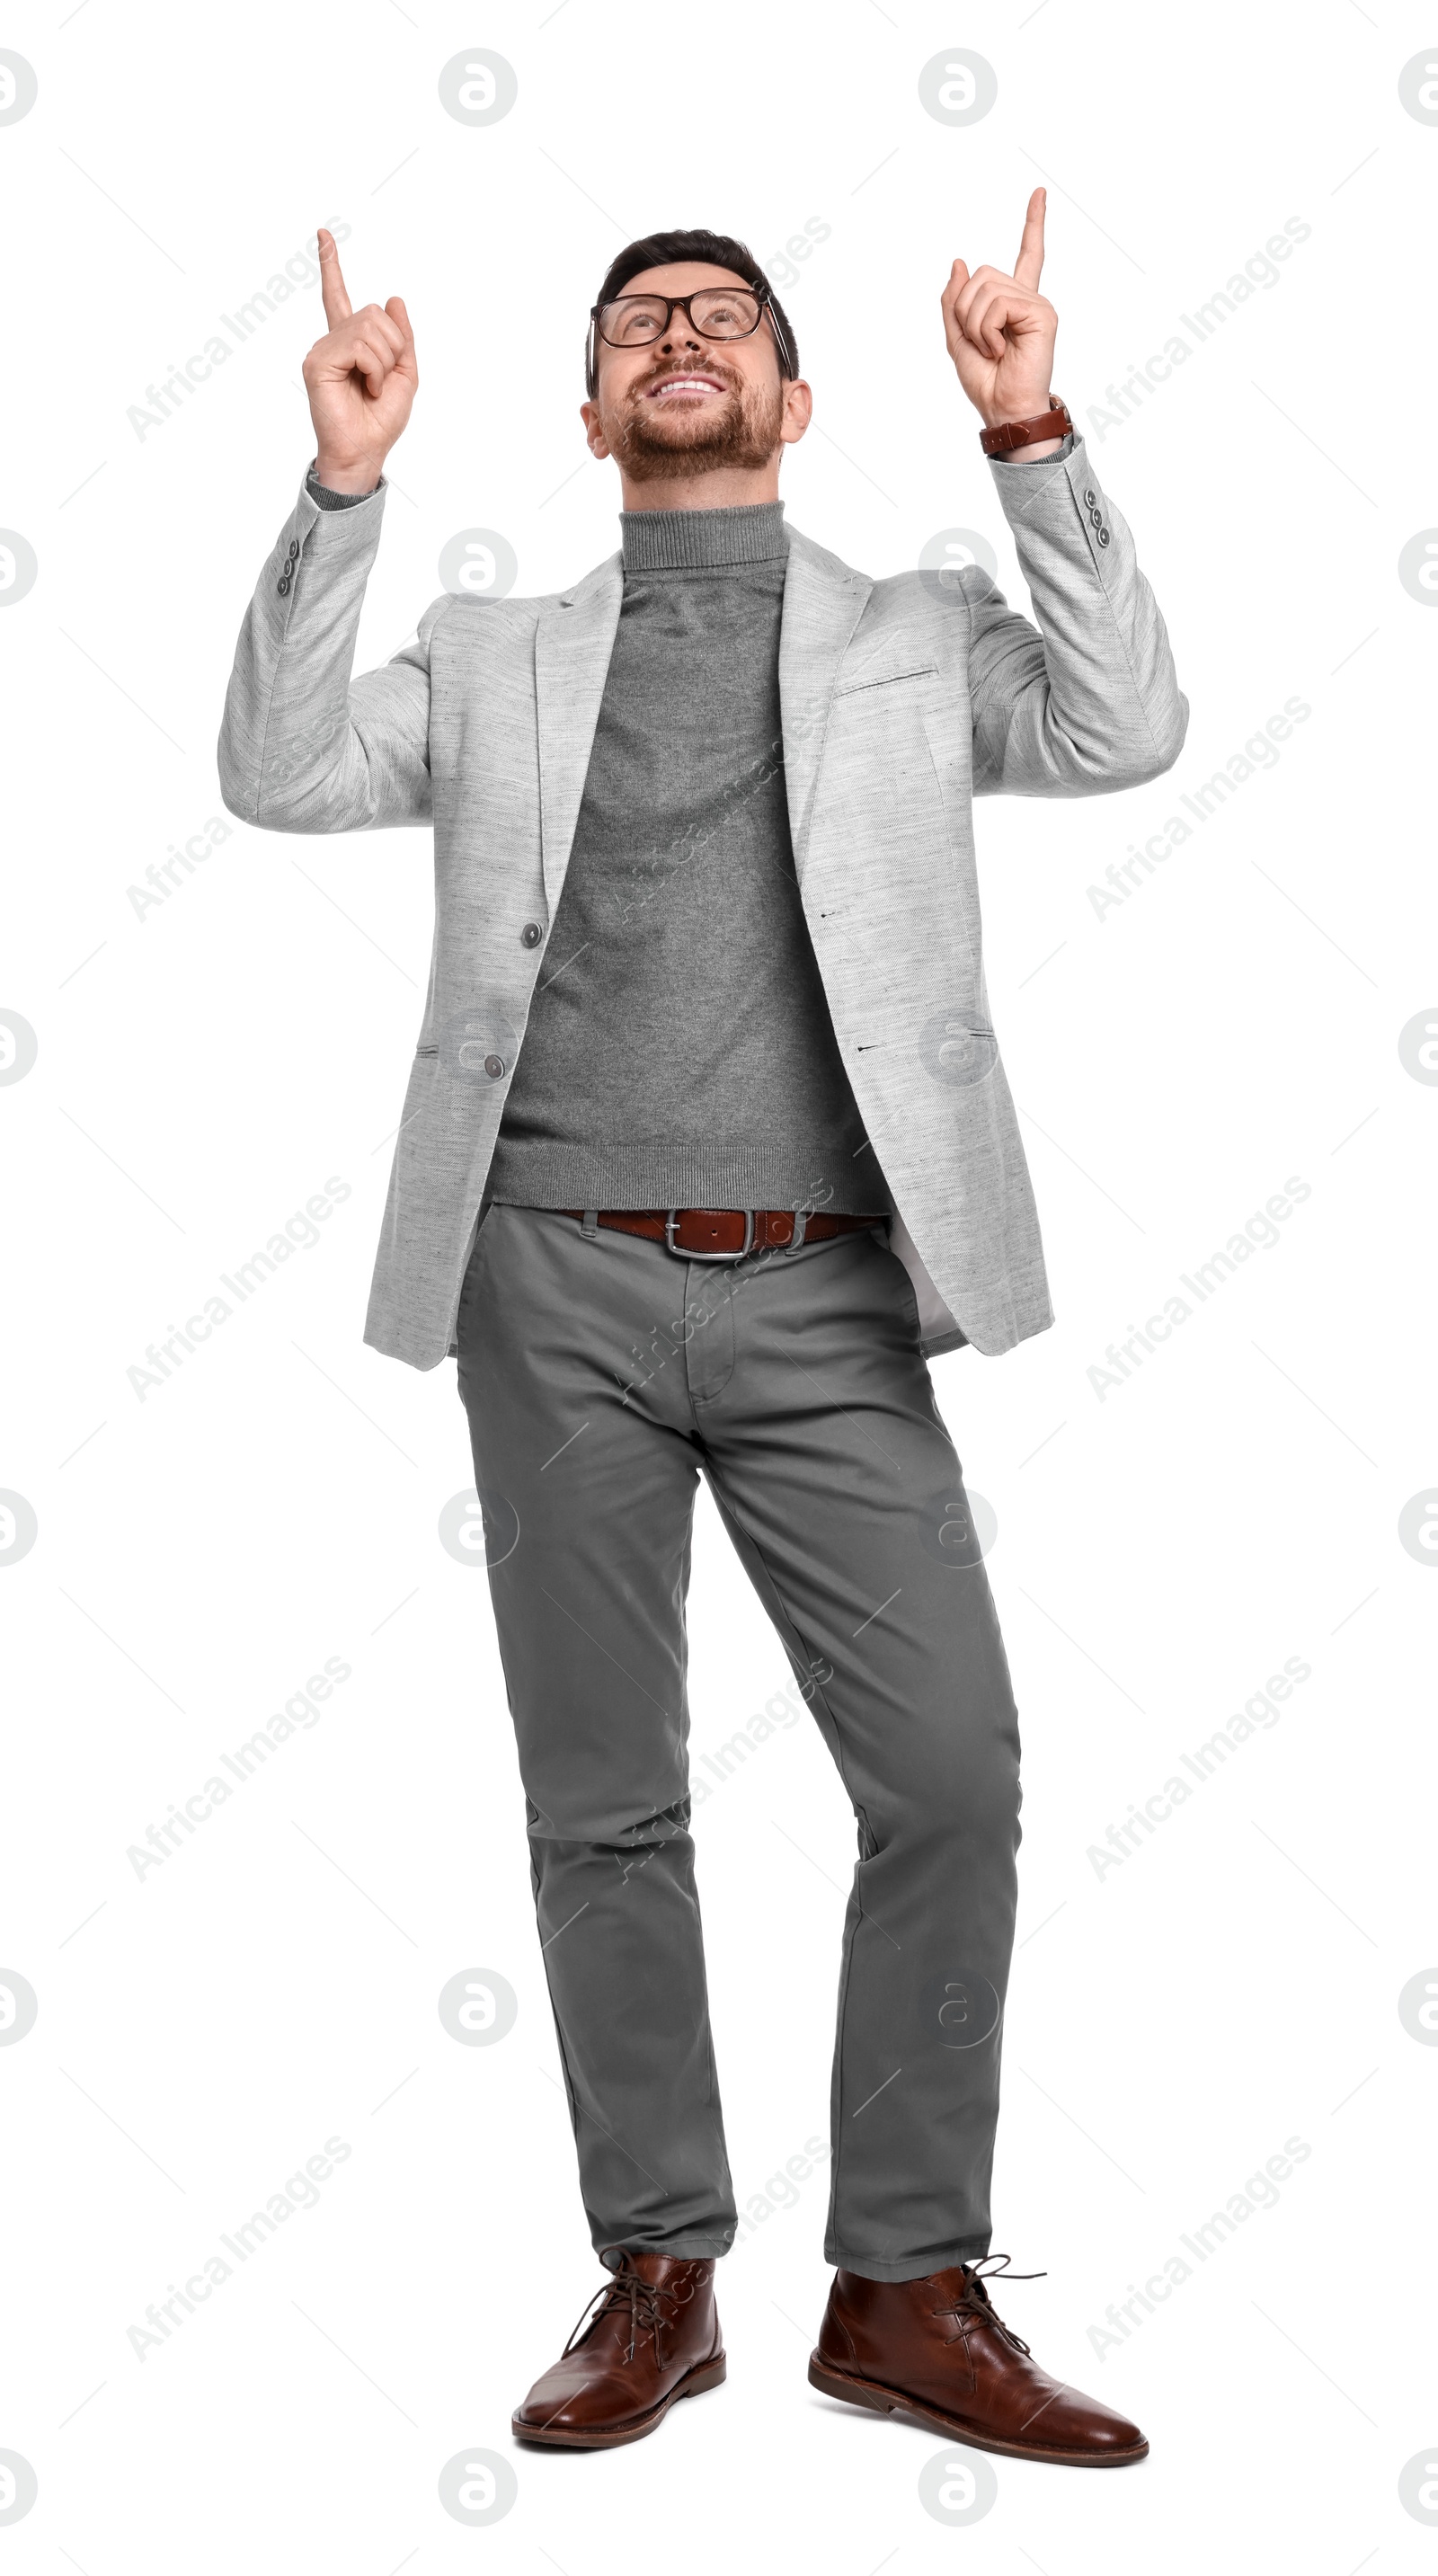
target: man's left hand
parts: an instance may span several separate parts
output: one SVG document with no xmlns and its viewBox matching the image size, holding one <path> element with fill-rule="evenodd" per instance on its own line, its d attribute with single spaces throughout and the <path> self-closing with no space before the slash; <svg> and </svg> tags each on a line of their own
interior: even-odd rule
<svg viewBox="0 0 1438 2576">
<path fill-rule="evenodd" d="M 1049 407 L 1052 363 L 1058 318 L 1054 308 L 1038 291 L 1044 256 L 1045 189 L 1038 188 L 1029 199 L 1019 254 L 1012 277 L 986 264 L 971 273 L 963 259 L 956 259 L 941 299 L 948 348 L 964 390 L 989 427 L 1042 414 Z"/>
</svg>

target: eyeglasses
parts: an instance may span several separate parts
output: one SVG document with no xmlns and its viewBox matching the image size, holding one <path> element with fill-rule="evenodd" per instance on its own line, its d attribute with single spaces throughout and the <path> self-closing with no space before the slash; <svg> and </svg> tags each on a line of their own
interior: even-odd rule
<svg viewBox="0 0 1438 2576">
<path fill-rule="evenodd" d="M 681 311 L 693 330 L 701 337 L 718 342 L 740 340 L 755 334 L 767 308 L 783 372 L 793 373 L 792 354 L 765 284 L 747 288 L 716 287 L 697 290 L 686 296 L 667 297 L 659 294 L 623 296 L 591 308 L 591 333 L 586 355 L 588 389 L 592 399 L 597 379 L 595 335 L 607 345 L 623 348 L 638 348 L 654 344 L 668 333 L 675 311 Z"/>
</svg>

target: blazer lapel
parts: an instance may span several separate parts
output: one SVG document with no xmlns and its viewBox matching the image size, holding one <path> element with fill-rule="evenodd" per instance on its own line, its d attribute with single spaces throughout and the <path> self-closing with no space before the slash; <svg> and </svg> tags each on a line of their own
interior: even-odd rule
<svg viewBox="0 0 1438 2576">
<path fill-rule="evenodd" d="M 781 621 L 779 676 L 787 798 L 796 874 L 802 884 L 808 833 L 828 714 L 841 661 L 873 588 L 872 582 L 791 528 Z"/>
<path fill-rule="evenodd" d="M 570 856 L 622 600 L 622 557 L 616 552 L 569 591 L 544 601 L 536 632 L 535 661 L 543 882 L 549 917 L 553 921 Z"/>
</svg>

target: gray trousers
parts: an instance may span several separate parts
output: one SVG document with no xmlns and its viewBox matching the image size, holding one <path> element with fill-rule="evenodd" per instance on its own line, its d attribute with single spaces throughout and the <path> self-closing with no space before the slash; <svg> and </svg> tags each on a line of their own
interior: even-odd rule
<svg viewBox="0 0 1438 2576">
<path fill-rule="evenodd" d="M 483 1217 L 463 1288 L 457 1331 L 460 1394 L 469 1418 L 497 1629 L 526 1798 L 536 1906 L 593 2243 L 697 2258 L 727 2252 L 737 2225 L 710 2030 L 688 1785 L 685 1615 L 694 1495 L 702 1472 L 855 1808 L 859 1853 L 842 1937 L 826 2259 L 879 2280 L 905 2280 L 988 2251 L 1001 2029 L 1015 1913 L 1020 1748 L 1008 1666 L 953 1447 L 936 1411 L 908 1275 L 878 1228 L 725 1267 L 683 1261 L 656 1243 L 529 1208 L 494 1204 Z"/>
</svg>

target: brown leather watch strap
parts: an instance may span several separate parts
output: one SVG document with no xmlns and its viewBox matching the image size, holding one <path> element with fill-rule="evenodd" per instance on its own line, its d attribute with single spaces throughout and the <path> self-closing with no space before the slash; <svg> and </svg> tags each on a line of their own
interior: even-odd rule
<svg viewBox="0 0 1438 2576">
<path fill-rule="evenodd" d="M 980 443 L 983 453 L 988 456 L 999 455 L 1046 440 L 1065 436 L 1073 431 L 1073 422 L 1066 405 L 1056 396 L 1051 396 L 1051 407 L 1047 412 L 1024 420 L 1002 423 L 981 432 Z"/>
</svg>

